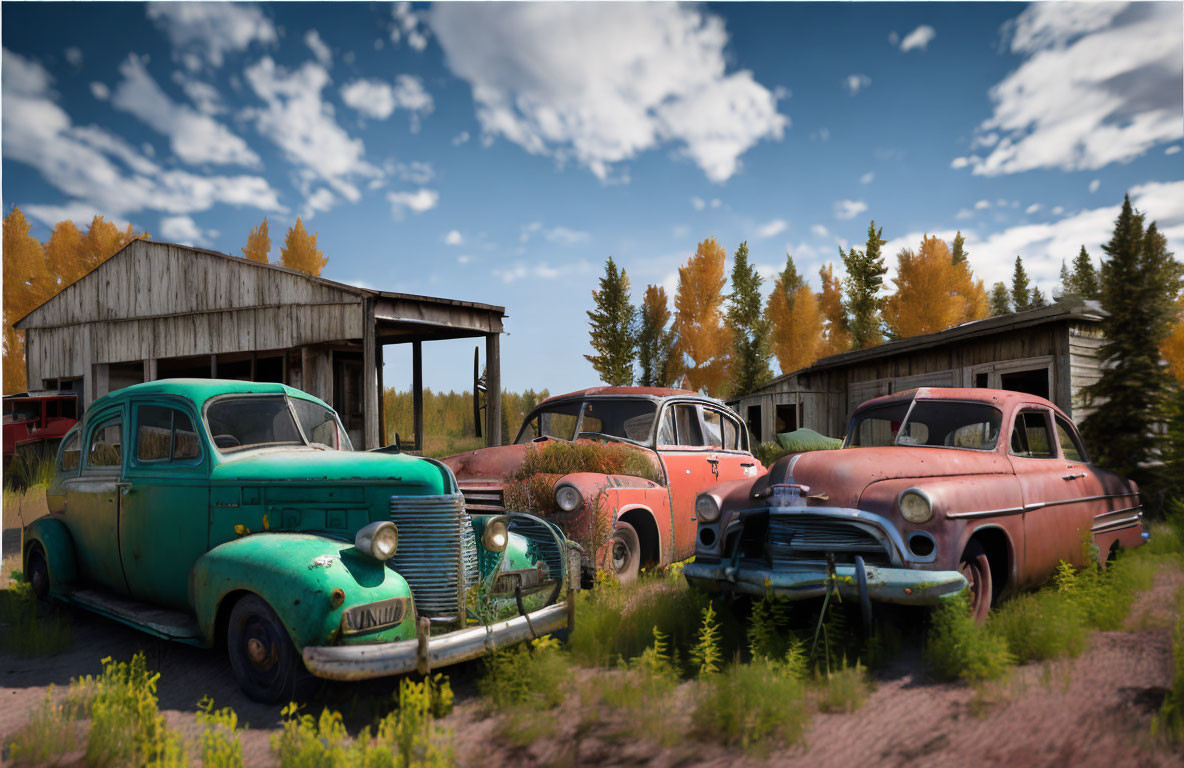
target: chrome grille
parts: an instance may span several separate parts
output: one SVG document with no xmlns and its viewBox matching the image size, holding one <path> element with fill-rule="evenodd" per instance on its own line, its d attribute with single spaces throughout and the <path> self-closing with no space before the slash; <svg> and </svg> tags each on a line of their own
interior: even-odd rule
<svg viewBox="0 0 1184 768">
<path fill-rule="evenodd" d="M 462 495 L 457 494 L 431 496 L 392 496 L 390 500 L 390 518 L 399 529 L 399 545 L 396 555 L 388 563 L 409 583 L 418 613 L 433 618 L 449 618 L 457 616 L 460 610 L 458 588 L 462 585 L 466 588 L 477 582 L 478 564 L 475 534 Z"/>
<path fill-rule="evenodd" d="M 504 495 L 501 487 L 461 487 L 461 493 L 464 497 L 466 509 L 471 513 L 482 514 L 503 514 L 505 510 Z"/>
<path fill-rule="evenodd" d="M 773 562 L 823 559 L 829 552 L 838 555 L 838 560 L 843 561 L 857 554 L 875 560 L 882 560 L 888 552 L 882 540 L 865 524 L 815 517 L 791 516 L 770 514 L 768 533 L 768 553 Z"/>
<path fill-rule="evenodd" d="M 566 548 L 557 544 L 556 535 L 546 523 L 540 519 L 522 515 L 515 515 L 510 518 L 509 529 L 512 533 L 519 535 L 527 540 L 536 557 L 546 563 L 551 578 L 561 578 L 565 567 Z M 560 534 L 559 541 L 564 541 Z"/>
</svg>

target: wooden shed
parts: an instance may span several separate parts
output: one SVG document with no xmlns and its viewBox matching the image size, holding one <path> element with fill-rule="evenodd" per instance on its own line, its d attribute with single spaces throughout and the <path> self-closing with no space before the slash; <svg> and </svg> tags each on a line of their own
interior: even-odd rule
<svg viewBox="0 0 1184 768">
<path fill-rule="evenodd" d="M 415 447 L 422 447 L 422 345 L 424 341 L 484 337 L 487 387 L 486 434 L 491 445 L 501 440 L 499 340 L 506 311 L 498 306 L 361 288 L 209 250 L 140 239 L 133 241 L 97 268 L 18 321 L 15 326 L 26 333 L 26 361 L 29 387 L 77 391 L 85 404 L 110 391 L 139 382 L 174 377 L 210 377 L 286 383 L 322 398 L 338 411 L 356 447 L 373 448 L 388 443 L 382 404 L 383 348 L 389 344 L 411 344 Z"/>
<path fill-rule="evenodd" d="M 1100 325 L 1104 313 L 1097 302 L 1068 297 L 1057 303 L 1037 309 L 983 319 L 940 331 L 823 358 L 807 367 L 776 378 L 764 387 L 730 402 L 749 425 L 754 440 L 770 441 L 779 433 L 805 427 L 833 437 L 843 437 L 853 409 L 870 398 L 922 386 L 947 387 L 983 387 L 1021 391 L 1046 397 L 1079 421 L 1087 413 L 1079 391 L 1100 377 L 1097 353 L 1102 341 Z"/>
</svg>

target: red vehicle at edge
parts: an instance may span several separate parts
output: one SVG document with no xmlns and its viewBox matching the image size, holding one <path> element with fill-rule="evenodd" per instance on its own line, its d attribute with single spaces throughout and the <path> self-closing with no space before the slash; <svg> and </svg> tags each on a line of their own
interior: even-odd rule
<svg viewBox="0 0 1184 768">
<path fill-rule="evenodd" d="M 35 452 L 40 455 L 54 453 L 62 437 L 78 421 L 78 396 L 71 392 L 43 391 L 8 395 L 3 398 L 3 466 L 6 471 L 16 453 Z"/>
<path fill-rule="evenodd" d="M 593 440 L 625 443 L 649 454 L 660 478 L 656 483 L 645 478 L 584 472 L 557 477 L 554 484 L 555 506 L 565 512 L 578 512 L 590 499 L 600 499 L 601 508 L 611 512 L 612 531 L 608 549 L 611 567 L 624 582 L 635 577 L 640 567 L 677 562 L 693 555 L 697 525 L 694 502 L 699 494 L 726 481 L 756 478 L 766 470 L 750 452 L 748 431 L 742 420 L 723 403 L 687 390 L 643 387 L 598 387 L 549 398 L 527 415 L 514 444 L 477 450 L 449 457 L 443 461 L 454 471 L 469 509 L 487 512 L 504 509 L 503 492 L 508 478 L 520 467 L 529 447 L 553 440 Z"/>
</svg>

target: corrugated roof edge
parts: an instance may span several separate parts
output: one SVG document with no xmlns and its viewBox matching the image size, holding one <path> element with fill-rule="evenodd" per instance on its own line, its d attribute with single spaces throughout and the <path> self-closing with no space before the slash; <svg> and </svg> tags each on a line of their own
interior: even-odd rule
<svg viewBox="0 0 1184 768">
<path fill-rule="evenodd" d="M 507 317 L 505 307 L 474 302 L 421 295 L 375 290 L 339 282 L 318 276 L 311 275 L 276 264 L 257 262 L 250 259 L 203 248 L 145 238 L 137 238 L 127 244 L 102 264 L 115 259 L 138 242 L 184 249 L 194 252 L 214 256 L 257 267 L 280 271 L 359 295 L 367 295 L 385 298 L 429 302 L 499 313 L 500 317 Z M 20 329 L 24 320 L 60 296 L 60 292 L 15 321 L 14 327 Z M 79 279 L 81 281 L 104 265 L 100 265 Z"/>
</svg>

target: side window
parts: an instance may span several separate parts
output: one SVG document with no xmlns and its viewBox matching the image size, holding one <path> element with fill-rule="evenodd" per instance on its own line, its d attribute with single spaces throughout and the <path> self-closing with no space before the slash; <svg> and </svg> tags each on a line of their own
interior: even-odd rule
<svg viewBox="0 0 1184 768">
<path fill-rule="evenodd" d="M 705 428 L 705 444 L 711 447 L 718 448 L 724 448 L 724 443 L 722 423 L 722 418 L 719 412 L 709 409 L 704 409 L 703 414 L 703 420 Z"/>
<path fill-rule="evenodd" d="M 86 468 L 119 468 L 122 462 L 121 420 L 117 418 L 106 422 L 97 427 L 92 433 L 87 452 Z"/>
<path fill-rule="evenodd" d="M 672 407 L 665 410 L 659 428 L 657 440 L 657 445 L 677 445 L 677 440 L 675 426 L 675 408 Z"/>
<path fill-rule="evenodd" d="M 677 444 L 681 446 L 701 447 L 705 444 L 699 422 L 698 408 L 690 404 L 679 404 L 674 407 L 677 435 Z"/>
<path fill-rule="evenodd" d="M 1024 411 L 1017 415 L 1011 439 L 1011 451 L 1014 455 L 1030 458 L 1056 458 L 1049 430 L 1047 417 L 1043 412 L 1035 411 Z"/>
<path fill-rule="evenodd" d="M 188 414 L 175 408 L 153 405 L 141 405 L 137 407 L 136 424 L 136 460 L 143 463 L 193 460 L 201 457 L 200 444 L 191 419 Z"/>
<path fill-rule="evenodd" d="M 722 418 L 724 448 L 728 450 L 737 450 L 739 447 L 739 428 L 736 422 L 725 415 Z"/>
<path fill-rule="evenodd" d="M 76 429 L 66 437 L 63 443 L 59 467 L 61 471 L 68 471 L 72 472 L 77 470 L 80 460 L 80 434 Z"/>
<path fill-rule="evenodd" d="M 1087 462 L 1088 460 L 1079 440 L 1071 425 L 1064 419 L 1058 416 L 1056 420 L 1056 428 L 1058 440 L 1065 458 L 1072 461 Z"/>
</svg>

